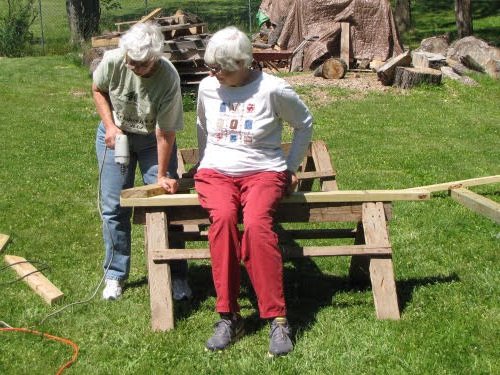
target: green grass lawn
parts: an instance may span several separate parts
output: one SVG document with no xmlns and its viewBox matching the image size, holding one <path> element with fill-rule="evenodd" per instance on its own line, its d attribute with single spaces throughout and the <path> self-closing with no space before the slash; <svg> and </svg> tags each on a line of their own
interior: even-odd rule
<svg viewBox="0 0 500 375">
<path fill-rule="evenodd" d="M 92 295 L 102 274 L 103 247 L 97 205 L 97 165 L 94 148 L 94 135 L 98 120 L 92 101 L 87 69 L 75 64 L 71 57 L 0 59 L 0 140 L 2 155 L 0 162 L 0 233 L 11 235 L 11 241 L 3 253 L 45 263 L 50 268 L 43 273 L 66 294 L 60 305 L 50 307 L 23 282 L 10 283 L 17 277 L 9 268 L 0 270 L 0 319 L 14 327 L 28 327 L 71 339 L 80 346 L 78 361 L 68 370 L 68 374 L 256 374 L 500 374 L 500 276 L 499 272 L 500 226 L 462 207 L 444 193 L 435 194 L 429 202 L 396 202 L 389 228 L 394 252 L 395 275 L 402 308 L 401 321 L 377 321 L 370 289 L 354 289 L 347 278 L 348 258 L 322 258 L 286 263 L 285 280 L 290 319 L 295 331 L 296 350 L 289 357 L 267 360 L 268 328 L 256 317 L 255 298 L 247 282 L 242 286 L 242 311 L 247 320 L 247 336 L 221 355 L 205 353 L 203 347 L 217 317 L 214 311 L 214 292 L 207 262 L 190 262 L 190 278 L 194 293 L 193 302 L 176 304 L 176 330 L 157 334 L 150 331 L 150 311 L 143 250 L 143 228 L 134 227 L 131 277 L 122 301 L 106 303 L 98 295 L 88 303 L 74 306 L 39 323 L 64 304 L 83 300 Z M 337 170 L 340 189 L 381 189 L 402 188 L 500 174 L 500 110 L 500 83 L 478 75 L 479 87 L 466 87 L 447 81 L 440 87 L 362 94 L 340 89 L 324 89 L 329 99 L 320 104 L 316 98 L 318 88 L 308 87 L 298 89 L 315 116 L 314 138 L 326 141 Z M 0 332 L 0 374 L 50 374 L 71 357 L 70 347 L 22 333 Z M 178 139 L 180 147 L 195 147 L 194 104 L 186 98 L 186 124 Z M 499 202 L 500 185 L 475 186 L 472 190 Z"/>
</svg>

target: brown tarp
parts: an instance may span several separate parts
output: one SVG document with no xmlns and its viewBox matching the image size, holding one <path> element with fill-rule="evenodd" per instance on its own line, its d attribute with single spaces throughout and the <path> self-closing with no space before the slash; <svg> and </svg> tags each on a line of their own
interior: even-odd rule
<svg viewBox="0 0 500 375">
<path fill-rule="evenodd" d="M 272 23 L 276 25 L 283 23 L 283 28 L 277 43 L 281 49 L 294 50 L 304 39 L 317 38 L 314 42 L 308 42 L 304 48 L 303 61 L 300 65 L 305 69 L 311 69 L 326 56 L 339 56 L 340 48 L 340 22 L 350 22 L 351 44 L 352 58 L 359 60 L 377 60 L 384 61 L 403 52 L 402 45 L 395 25 L 391 8 L 388 0 L 263 0 L 260 7 L 260 11 L 266 14 Z"/>
</svg>

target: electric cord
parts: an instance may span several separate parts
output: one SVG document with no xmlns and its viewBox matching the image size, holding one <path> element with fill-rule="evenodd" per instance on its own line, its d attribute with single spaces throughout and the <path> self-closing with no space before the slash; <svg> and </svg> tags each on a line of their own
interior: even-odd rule
<svg viewBox="0 0 500 375">
<path fill-rule="evenodd" d="M 41 325 L 47 320 L 53 316 L 58 314 L 72 306 L 78 305 L 85 304 L 91 301 L 96 295 L 105 280 L 111 264 L 113 260 L 115 251 L 115 246 L 111 231 L 106 220 L 105 221 L 102 213 L 101 200 L 101 187 L 103 166 L 106 158 L 108 148 L 106 145 L 103 156 L 102 161 L 99 167 L 98 179 L 97 200 L 97 209 L 100 217 L 109 234 L 111 242 L 111 248 L 112 250 L 110 259 L 105 269 L 104 273 L 99 282 L 97 286 L 91 296 L 83 300 L 70 303 L 51 313 L 44 317 L 37 325 Z"/>
<path fill-rule="evenodd" d="M 41 339 L 48 339 L 54 341 L 60 342 L 67 345 L 72 346 L 73 352 L 71 359 L 59 367 L 56 375 L 62 374 L 65 369 L 70 367 L 78 358 L 79 348 L 77 344 L 70 340 L 65 338 L 25 328 L 19 328 L 13 327 L 3 321 L 0 321 L 0 325 L 4 326 L 6 328 L 0 328 L 0 332 L 19 332 L 36 335 L 41 337 Z"/>
<path fill-rule="evenodd" d="M 21 264 L 27 263 L 34 264 L 40 264 L 43 266 L 39 268 L 20 277 L 14 280 L 0 283 L 0 286 L 13 284 L 33 274 L 38 273 L 43 273 L 41 272 L 47 269 L 50 270 L 50 266 L 43 262 L 32 260 L 26 260 L 22 261 L 19 261 L 0 268 L 0 272 L 4 271 L 5 269 L 10 268 L 16 265 Z"/>
<path fill-rule="evenodd" d="M 112 253 L 103 275 L 91 296 L 86 299 L 68 304 L 47 315 L 37 324 L 32 328 L 43 325 L 45 321 L 72 306 L 89 303 L 94 298 L 102 285 L 106 277 L 113 259 L 115 251 L 115 244 L 109 226 L 102 213 L 101 200 L 101 187 L 103 166 L 106 158 L 108 148 L 106 145 L 103 156 L 102 161 L 99 167 L 97 197 L 97 209 L 100 217 L 110 236 Z M 0 332 L 13 331 L 27 333 L 37 335 L 47 339 L 60 342 L 70 346 L 73 348 L 73 354 L 71 359 L 58 368 L 57 375 L 61 374 L 65 369 L 70 367 L 78 359 L 79 346 L 72 341 L 68 339 L 52 335 L 27 328 L 15 328 L 11 326 L 3 321 L 0 321 L 0 325 L 2 325 L 6 328 L 0 328 Z M 0 271 L 10 267 L 16 264 L 25 263 L 42 264 L 45 266 L 38 270 L 32 272 L 6 284 L 14 283 L 36 272 L 40 272 L 46 269 L 51 269 L 48 265 L 42 262 L 26 260 L 14 263 L 8 266 L 4 266 Z"/>
</svg>

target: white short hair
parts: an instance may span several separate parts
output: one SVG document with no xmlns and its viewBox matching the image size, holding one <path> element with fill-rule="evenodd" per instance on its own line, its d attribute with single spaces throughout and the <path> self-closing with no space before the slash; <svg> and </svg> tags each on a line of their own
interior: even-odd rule
<svg viewBox="0 0 500 375">
<path fill-rule="evenodd" d="M 243 61 L 243 67 L 247 68 L 251 65 L 253 60 L 252 49 L 252 45 L 247 35 L 242 32 L 234 26 L 229 26 L 215 33 L 210 39 L 207 45 L 204 57 L 205 63 L 210 65 L 217 64 L 223 69 L 229 71 L 235 71 L 239 69 L 239 63 Z"/>
<path fill-rule="evenodd" d="M 121 36 L 119 44 L 120 49 L 131 59 L 137 61 L 145 61 L 154 59 L 159 57 L 163 54 L 164 37 L 161 31 L 160 27 L 150 22 L 146 22 L 144 23 L 138 23 L 132 26 L 125 34 Z"/>
</svg>

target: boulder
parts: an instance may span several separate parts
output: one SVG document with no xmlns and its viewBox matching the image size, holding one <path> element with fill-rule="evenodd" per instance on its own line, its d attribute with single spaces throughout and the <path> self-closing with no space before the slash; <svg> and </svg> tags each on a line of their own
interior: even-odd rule
<svg viewBox="0 0 500 375">
<path fill-rule="evenodd" d="M 447 51 L 449 47 L 449 36 L 446 34 L 442 35 L 428 38 L 422 40 L 420 46 L 414 51 L 419 52 L 425 52 L 446 55 Z"/>
<path fill-rule="evenodd" d="M 463 38 L 456 41 L 451 44 L 447 52 L 447 57 L 456 61 L 461 61 L 468 56 L 474 61 L 478 63 L 488 74 L 492 75 L 493 71 L 495 70 L 493 66 L 495 63 L 489 61 L 494 60 L 500 60 L 500 48 L 492 46 L 483 40 L 473 36 L 470 36 Z M 490 65 L 490 69 L 486 69 L 486 65 Z"/>
</svg>

